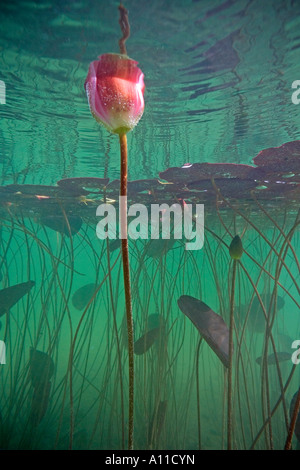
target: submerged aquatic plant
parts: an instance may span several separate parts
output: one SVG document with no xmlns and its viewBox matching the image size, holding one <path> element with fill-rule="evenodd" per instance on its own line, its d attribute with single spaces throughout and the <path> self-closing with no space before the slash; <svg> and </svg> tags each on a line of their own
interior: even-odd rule
<svg viewBox="0 0 300 470">
<path fill-rule="evenodd" d="M 203 302 L 190 296 L 183 295 L 178 300 L 178 306 L 187 317 L 191 320 L 205 340 L 217 355 L 227 369 L 228 368 L 229 362 L 229 331 L 227 326 L 221 316 L 217 314 L 207 305 Z"/>
<path fill-rule="evenodd" d="M 9 312 L 10 308 L 11 308 L 24 296 L 29 293 L 32 288 L 36 283 L 33 281 L 29 281 L 12 286 L 10 286 L 4 289 L 0 290 L 0 316 L 1 316 Z"/>
<path fill-rule="evenodd" d="M 99 60 L 91 63 L 85 85 L 90 108 L 95 119 L 102 124 L 111 132 L 119 135 L 121 159 L 120 170 L 120 194 L 121 198 L 120 211 L 120 224 L 122 244 L 123 274 L 124 278 L 128 339 L 129 375 L 129 417 L 128 448 L 133 449 L 134 413 L 134 346 L 131 293 L 127 231 L 127 173 L 128 169 L 127 138 L 126 134 L 136 126 L 144 111 L 144 75 L 137 66 L 137 62 L 128 58 L 125 43 L 130 34 L 127 11 L 121 3 L 119 7 L 120 15 L 120 24 L 123 35 L 119 42 L 120 54 L 105 54 L 99 57 Z"/>
<path fill-rule="evenodd" d="M 296 437 L 300 442 L 300 387 L 298 391 L 298 392 L 295 393 L 292 399 L 290 406 L 290 415 L 291 421 L 288 434 L 285 445 L 285 450 L 290 450 L 292 441 L 293 433 L 295 432 Z"/>
<path fill-rule="evenodd" d="M 232 282 L 230 302 L 230 312 L 229 335 L 229 354 L 228 377 L 228 406 L 227 404 L 228 412 L 227 435 L 227 447 L 229 451 L 232 447 L 232 440 L 231 442 L 232 434 L 232 381 L 233 347 L 234 316 L 234 308 L 235 288 L 236 276 L 237 264 L 238 260 L 242 257 L 243 251 L 243 246 L 240 238 L 237 234 L 231 242 L 229 248 L 229 252 L 230 256 L 233 260 L 233 265 Z"/>
</svg>

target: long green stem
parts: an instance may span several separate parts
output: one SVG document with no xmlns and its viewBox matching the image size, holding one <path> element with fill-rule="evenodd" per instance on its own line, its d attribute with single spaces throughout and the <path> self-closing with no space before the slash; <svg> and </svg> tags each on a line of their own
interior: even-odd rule
<svg viewBox="0 0 300 470">
<path fill-rule="evenodd" d="M 299 411 L 300 409 L 300 388 L 299 388 L 292 416 L 289 430 L 288 435 L 286 441 L 284 450 L 290 450 L 291 448 L 292 441 L 293 435 L 295 429 Z"/>
<path fill-rule="evenodd" d="M 127 149 L 127 138 L 126 134 L 120 134 L 121 171 L 120 180 L 120 225 L 122 241 L 122 248 L 123 270 L 125 294 L 126 315 L 127 321 L 128 343 L 129 380 L 129 408 L 128 449 L 133 450 L 134 411 L 134 346 L 133 327 L 130 280 L 129 260 L 127 231 Z"/>
<path fill-rule="evenodd" d="M 236 274 L 237 260 L 233 260 L 232 288 L 231 286 L 230 312 L 229 338 L 229 356 L 228 379 L 228 396 L 227 417 L 228 415 L 227 422 L 227 449 L 230 450 L 232 449 L 232 374 L 233 352 L 233 340 L 234 318 L 234 302 L 235 284 Z"/>
</svg>

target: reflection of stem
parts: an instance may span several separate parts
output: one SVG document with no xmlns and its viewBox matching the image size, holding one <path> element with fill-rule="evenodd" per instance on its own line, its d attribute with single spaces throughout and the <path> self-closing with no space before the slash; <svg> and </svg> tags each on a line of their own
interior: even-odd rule
<svg viewBox="0 0 300 470">
<path fill-rule="evenodd" d="M 290 450 L 292 441 L 293 434 L 295 429 L 297 419 L 300 408 L 300 387 L 299 389 L 296 400 L 293 413 L 291 420 L 290 426 L 284 450 Z"/>
<path fill-rule="evenodd" d="M 130 281 L 129 260 L 128 248 L 127 229 L 127 138 L 126 134 L 120 134 L 121 169 L 120 182 L 120 196 L 122 196 L 120 200 L 120 226 L 122 243 L 123 274 L 124 278 L 125 298 L 127 324 L 128 340 L 129 381 L 129 418 L 128 441 L 128 449 L 133 449 L 133 434 L 134 420 L 133 422 L 134 412 L 133 408 L 134 402 L 134 349 L 133 328 Z"/>
<path fill-rule="evenodd" d="M 129 38 L 130 34 L 130 28 L 128 20 L 128 12 L 125 7 L 121 4 L 119 5 L 120 17 L 119 22 L 123 36 L 119 41 L 119 46 L 121 54 L 123 54 L 127 55 L 126 47 L 125 43 L 128 38 Z"/>
<path fill-rule="evenodd" d="M 233 268 L 232 283 L 230 303 L 230 315 L 229 338 L 229 356 L 228 379 L 228 404 L 227 411 L 228 415 L 227 426 L 227 446 L 228 450 L 232 450 L 232 371 L 233 349 L 233 338 L 234 316 L 234 298 L 235 286 L 236 272 L 237 260 L 233 259 Z"/>
</svg>

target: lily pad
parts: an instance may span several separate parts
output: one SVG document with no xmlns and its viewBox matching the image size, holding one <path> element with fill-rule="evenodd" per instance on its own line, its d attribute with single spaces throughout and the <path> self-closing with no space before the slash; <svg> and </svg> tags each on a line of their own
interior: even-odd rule
<svg viewBox="0 0 300 470">
<path fill-rule="evenodd" d="M 222 317 L 214 312 L 210 307 L 200 300 L 188 295 L 183 295 L 178 300 L 178 305 L 182 312 L 191 320 L 205 340 L 213 350 L 222 362 L 224 366 L 228 368 L 229 364 L 229 330 Z"/>
</svg>

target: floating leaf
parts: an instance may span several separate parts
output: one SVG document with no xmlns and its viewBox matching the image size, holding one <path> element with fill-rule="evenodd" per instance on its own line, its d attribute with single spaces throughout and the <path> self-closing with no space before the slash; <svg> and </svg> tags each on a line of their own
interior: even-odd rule
<svg viewBox="0 0 300 470">
<path fill-rule="evenodd" d="M 0 317 L 6 313 L 24 296 L 28 293 L 35 284 L 35 281 L 29 281 L 22 283 L 0 290 Z"/>
<path fill-rule="evenodd" d="M 19 194 L 21 198 L 23 196 L 42 196 L 52 198 L 58 198 L 69 197 L 70 195 L 68 192 L 64 191 L 64 189 L 57 186 L 44 185 L 22 184 L 11 184 L 4 187 L 9 193 Z"/>
<path fill-rule="evenodd" d="M 121 239 L 117 238 L 113 240 L 109 240 L 109 251 L 112 252 L 121 247 Z"/>
<path fill-rule="evenodd" d="M 155 328 L 148 331 L 137 340 L 134 344 L 134 353 L 137 355 L 141 355 L 148 351 L 154 343 L 156 339 L 157 339 L 160 332 L 160 328 Z"/>
<path fill-rule="evenodd" d="M 215 179 L 244 179 L 256 180 L 261 179 L 264 173 L 263 170 L 249 165 L 229 163 L 208 163 L 205 162 L 201 163 L 196 163 L 188 165 L 183 165 L 183 167 L 173 167 L 168 169 L 163 172 L 159 173 L 159 177 L 169 182 L 176 183 L 181 182 L 187 184 L 197 181 Z"/>
<path fill-rule="evenodd" d="M 251 179 L 227 178 L 215 178 L 213 186 L 212 180 L 200 180 L 187 183 L 187 188 L 195 191 L 196 190 L 201 192 L 204 191 L 210 191 L 211 196 L 215 196 L 217 190 L 225 197 L 229 197 L 238 198 L 242 196 L 246 197 L 246 196 L 250 197 L 250 191 L 255 189 L 257 186 L 257 182 Z"/>
<path fill-rule="evenodd" d="M 78 216 L 71 215 L 67 217 L 67 221 L 64 216 L 56 215 L 49 215 L 40 217 L 40 222 L 48 227 L 53 230 L 64 234 L 68 236 L 76 234 L 80 229 L 82 225 L 82 218 Z"/>
<path fill-rule="evenodd" d="M 248 318 L 248 322 L 247 323 L 252 331 L 259 333 L 264 333 L 266 326 L 266 321 L 264 313 L 258 298 L 256 296 L 252 303 Z M 266 312 L 268 313 L 268 311 L 272 296 L 271 294 L 262 294 L 261 299 L 265 308 Z M 284 301 L 282 297 L 278 295 L 277 298 L 277 310 L 282 309 L 284 305 Z"/>
<path fill-rule="evenodd" d="M 104 190 L 110 180 L 108 178 L 86 177 L 76 177 L 74 178 L 66 178 L 58 181 L 57 184 L 60 188 L 67 190 L 73 194 L 84 195 L 91 193 L 95 193 L 97 194 Z"/>
<path fill-rule="evenodd" d="M 162 238 L 158 239 L 151 239 L 146 245 L 146 255 L 152 258 L 160 258 L 172 248 L 175 242 L 175 240 L 170 238 L 171 239 L 164 239 Z"/>
<path fill-rule="evenodd" d="M 142 180 L 136 180 L 128 182 L 128 194 L 132 193 L 132 194 L 144 192 L 154 192 L 161 191 L 163 190 L 165 185 L 161 183 L 160 183 L 158 179 L 146 179 Z"/>
<path fill-rule="evenodd" d="M 156 328 L 164 328 L 165 326 L 165 321 L 162 315 L 158 314 L 150 314 L 147 318 L 147 330 L 150 330 Z"/>
<path fill-rule="evenodd" d="M 98 285 L 94 283 L 90 283 L 85 285 L 81 287 L 73 294 L 72 299 L 72 303 L 74 307 L 78 310 L 81 310 L 86 307 L 89 302 L 93 296 Z"/>
<path fill-rule="evenodd" d="M 33 426 L 37 426 L 43 418 L 47 410 L 48 406 L 51 387 L 51 382 L 44 382 L 37 385 L 34 389 L 31 406 L 30 415 L 30 419 Z"/>
<path fill-rule="evenodd" d="M 270 148 L 265 149 L 259 152 L 257 156 L 253 158 L 254 164 L 267 170 L 273 171 L 277 173 L 288 172 L 300 172 L 300 140 L 288 142 L 278 147 Z"/>
<path fill-rule="evenodd" d="M 54 371 L 54 364 L 52 358 L 48 354 L 33 348 L 30 348 L 30 359 L 29 363 L 30 371 L 30 376 L 31 382 L 33 387 L 37 387 L 41 384 L 45 384 L 49 382 L 49 381 L 53 375 Z"/>
<path fill-rule="evenodd" d="M 284 361 L 291 360 L 291 353 L 283 352 L 277 352 L 275 356 L 275 353 L 273 353 L 267 356 L 267 363 L 268 365 L 272 365 L 276 364 L 276 355 L 277 357 L 278 362 L 282 362 Z M 256 363 L 260 365 L 261 365 L 263 358 L 263 356 L 261 356 L 256 359 Z"/>
<path fill-rule="evenodd" d="M 207 305 L 203 302 L 191 296 L 183 295 L 178 300 L 178 305 L 182 312 L 191 320 L 205 340 L 217 355 L 224 365 L 227 369 L 229 365 L 229 331 L 227 326 L 221 316 L 217 314 Z"/>
</svg>

